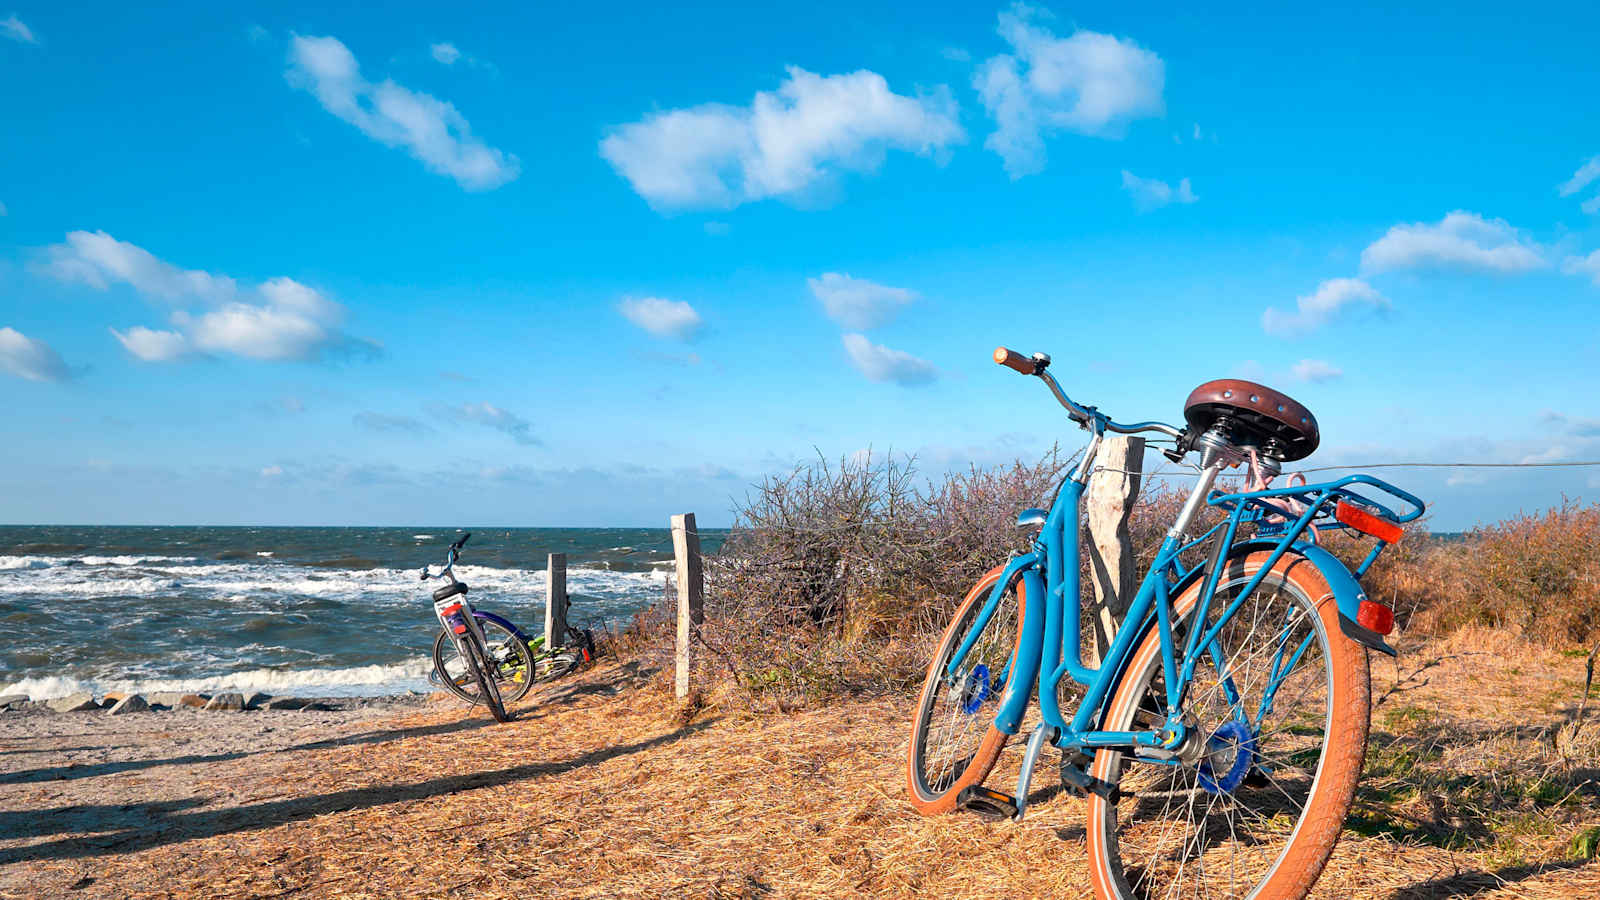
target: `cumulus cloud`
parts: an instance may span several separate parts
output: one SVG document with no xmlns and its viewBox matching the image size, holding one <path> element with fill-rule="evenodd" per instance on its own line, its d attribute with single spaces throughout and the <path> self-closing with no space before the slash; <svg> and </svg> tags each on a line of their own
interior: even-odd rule
<svg viewBox="0 0 1600 900">
<path fill-rule="evenodd" d="M 915 300 L 918 294 L 908 289 L 886 286 L 840 273 L 828 272 L 817 278 L 807 278 L 807 284 L 830 318 L 849 328 L 862 331 L 887 323 L 897 315 L 901 308 Z"/>
<path fill-rule="evenodd" d="M 1125 169 L 1121 171 L 1123 189 L 1128 192 L 1138 210 L 1142 212 L 1157 209 L 1173 203 L 1186 204 L 1194 203 L 1199 199 L 1194 193 L 1188 178 L 1181 179 L 1176 189 L 1162 180 L 1142 178 Z"/>
<path fill-rule="evenodd" d="M 30 338 L 10 327 L 0 327 L 0 370 L 27 380 L 41 382 L 61 382 L 71 378 L 73 374 L 58 353 L 46 343 Z"/>
<path fill-rule="evenodd" d="M 432 171 L 452 178 L 467 191 L 490 190 L 515 179 L 521 167 L 516 157 L 489 146 L 472 134 L 468 121 L 449 103 L 386 80 L 372 84 L 361 76 L 357 59 L 337 38 L 293 36 L 286 76 L 292 86 L 311 92 L 326 110 L 385 145 L 404 148 Z"/>
<path fill-rule="evenodd" d="M 1019 3 L 999 16 L 998 32 L 1013 52 L 992 57 L 979 66 L 972 82 L 997 128 L 984 145 L 1002 157 L 1007 173 L 1014 179 L 1042 171 L 1046 164 L 1045 136 L 1062 131 L 1097 137 L 1120 137 L 1131 120 L 1164 115 L 1164 63 L 1158 55 L 1129 40 L 1081 29 L 1062 39 L 1036 22 L 1044 14 Z"/>
<path fill-rule="evenodd" d="M 843 336 L 843 346 L 852 365 L 863 375 L 872 381 L 892 382 L 907 386 L 930 383 L 938 377 L 938 370 L 932 363 L 908 353 L 871 342 L 866 336 L 858 333 L 848 333 Z"/>
<path fill-rule="evenodd" d="M 430 53 L 435 60 L 445 65 L 453 65 L 461 56 L 459 49 L 449 42 L 443 42 L 430 45 Z"/>
<path fill-rule="evenodd" d="M 1262 327 L 1267 333 L 1288 336 L 1310 332 L 1332 320 L 1348 307 L 1365 306 L 1384 309 L 1390 302 L 1363 280 L 1348 278 L 1337 278 L 1323 281 L 1312 294 L 1297 298 L 1295 312 L 1285 312 L 1275 308 L 1265 310 L 1262 317 Z"/>
<path fill-rule="evenodd" d="M 468 403 L 446 410 L 449 417 L 462 422 L 480 425 L 497 430 L 505 434 L 518 444 L 528 446 L 537 446 L 544 443 L 533 434 L 531 423 L 508 411 L 485 402 Z"/>
<path fill-rule="evenodd" d="M 229 354 L 257 360 L 312 359 L 333 348 L 357 344 L 339 330 L 345 309 L 312 288 L 286 277 L 274 278 L 248 289 L 232 278 L 199 270 L 184 270 L 131 243 L 120 241 L 105 232 L 70 232 L 64 242 L 45 248 L 44 271 L 60 280 L 85 284 L 102 291 L 123 283 L 144 297 L 174 306 L 199 304 L 199 309 L 177 308 L 170 317 L 175 330 L 156 330 L 140 326 L 112 333 L 128 352 L 146 362 L 167 362 L 202 353 Z"/>
<path fill-rule="evenodd" d="M 1565 274 L 1591 277 L 1596 285 L 1600 285 L 1600 250 L 1596 250 L 1585 256 L 1569 256 L 1563 261 L 1562 270 Z"/>
<path fill-rule="evenodd" d="M 1521 235 L 1504 220 L 1486 219 L 1475 213 L 1457 210 L 1449 213 L 1438 223 L 1413 223 L 1396 225 L 1362 252 L 1361 261 L 1363 272 L 1379 272 L 1411 268 L 1444 268 L 1485 271 L 1508 274 L 1530 271 L 1547 265 L 1539 246 Z"/>
<path fill-rule="evenodd" d="M 696 336 L 703 324 L 702 318 L 689 303 L 653 297 L 623 299 L 618 308 L 621 314 L 636 326 L 658 337 L 689 340 Z"/>
<path fill-rule="evenodd" d="M 31 44 L 38 44 L 37 38 L 30 28 L 13 13 L 7 18 L 0 21 L 0 33 L 14 41 Z"/>
<path fill-rule="evenodd" d="M 166 362 L 181 359 L 191 353 L 191 347 L 184 335 L 176 331 L 154 330 L 141 326 L 134 326 L 125 332 L 109 329 L 113 335 L 131 355 L 145 362 Z"/>
<path fill-rule="evenodd" d="M 757 93 L 749 106 L 708 104 L 652 114 L 639 121 L 615 127 L 600 143 L 600 154 L 649 203 L 658 209 L 727 208 L 770 197 L 795 197 L 840 171 L 870 171 L 877 168 L 890 148 L 931 156 L 965 138 L 947 88 L 916 98 L 893 93 L 882 76 L 868 70 L 824 77 L 793 66 L 776 91 Z"/>
<path fill-rule="evenodd" d="M 1292 372 L 1295 379 L 1308 382 L 1322 382 L 1337 379 L 1344 374 L 1342 370 L 1323 360 L 1311 359 L 1303 359 L 1292 367 Z"/>
</svg>

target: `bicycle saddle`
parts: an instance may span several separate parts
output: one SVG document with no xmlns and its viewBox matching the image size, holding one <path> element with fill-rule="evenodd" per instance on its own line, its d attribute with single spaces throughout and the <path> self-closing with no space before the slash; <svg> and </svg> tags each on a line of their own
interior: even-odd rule
<svg viewBox="0 0 1600 900">
<path fill-rule="evenodd" d="M 1282 462 L 1296 461 L 1308 456 L 1319 446 L 1320 436 L 1317 420 L 1308 409 L 1288 396 L 1265 386 L 1239 379 L 1221 379 L 1207 382 L 1194 389 L 1185 402 L 1184 416 L 1192 434 L 1199 435 L 1224 420 L 1233 426 L 1235 442 L 1255 444 L 1259 453 Z"/>
</svg>

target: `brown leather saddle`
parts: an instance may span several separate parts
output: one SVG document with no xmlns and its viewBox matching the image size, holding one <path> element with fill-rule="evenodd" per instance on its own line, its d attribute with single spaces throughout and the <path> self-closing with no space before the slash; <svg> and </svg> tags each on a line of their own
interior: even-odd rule
<svg viewBox="0 0 1600 900">
<path fill-rule="evenodd" d="M 1238 379 L 1221 379 L 1207 382 L 1194 389 L 1185 402 L 1184 416 L 1191 434 L 1198 435 L 1218 426 L 1228 431 L 1231 442 L 1244 446 L 1254 446 L 1259 454 L 1284 462 L 1296 461 L 1308 456 L 1319 446 L 1320 436 L 1317 420 L 1306 407 L 1284 394 L 1262 385 Z"/>
</svg>

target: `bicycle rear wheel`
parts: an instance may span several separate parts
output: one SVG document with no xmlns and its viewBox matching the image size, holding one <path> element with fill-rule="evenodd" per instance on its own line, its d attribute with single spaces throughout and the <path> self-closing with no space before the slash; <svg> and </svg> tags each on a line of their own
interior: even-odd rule
<svg viewBox="0 0 1600 900">
<path fill-rule="evenodd" d="M 921 814 L 932 815 L 953 810 L 963 788 L 981 783 L 991 771 L 1009 736 L 993 725 L 1021 633 L 1025 599 L 1020 582 L 1007 586 L 997 607 L 954 676 L 948 674 L 949 664 L 975 624 L 1003 570 L 998 566 L 983 576 L 965 597 L 945 633 L 929 667 L 913 722 L 908 754 L 907 781 L 912 804 Z"/>
<path fill-rule="evenodd" d="M 1101 900 L 1178 896 L 1262 900 L 1303 899 L 1323 870 L 1342 828 L 1362 766 L 1369 723 L 1370 687 L 1366 650 L 1340 633 L 1336 601 L 1316 567 L 1302 557 L 1286 556 L 1275 565 L 1198 660 L 1183 708 L 1190 737 L 1174 762 L 1099 750 L 1089 774 L 1120 788 L 1115 801 L 1092 797 L 1088 821 L 1091 876 Z M 1158 727 L 1167 719 L 1166 686 L 1157 632 L 1151 628 L 1133 653 L 1108 707 L 1105 730 L 1143 730 Z M 1213 621 L 1239 594 L 1271 554 L 1259 552 L 1230 559 L 1207 614 Z M 1176 643 L 1187 633 L 1200 588 L 1197 583 L 1175 601 Z"/>
<path fill-rule="evenodd" d="M 488 708 L 496 721 L 504 723 L 511 720 L 500 694 L 496 680 L 492 675 L 491 661 L 477 635 L 469 631 L 463 638 L 470 668 L 480 690 L 480 698 Z"/>
</svg>

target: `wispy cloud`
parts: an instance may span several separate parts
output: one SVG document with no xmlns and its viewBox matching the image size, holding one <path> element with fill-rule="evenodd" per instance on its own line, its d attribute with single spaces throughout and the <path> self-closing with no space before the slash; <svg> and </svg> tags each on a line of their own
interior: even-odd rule
<svg viewBox="0 0 1600 900">
<path fill-rule="evenodd" d="M 449 408 L 445 412 L 449 417 L 461 422 L 476 424 L 502 432 L 518 444 L 528 446 L 540 446 L 543 442 L 533 434 L 531 423 L 509 411 L 485 402 L 469 403 Z"/>
<path fill-rule="evenodd" d="M 334 37 L 293 36 L 286 75 L 291 85 L 312 93 L 327 111 L 351 124 L 370 137 L 389 146 L 403 147 L 432 171 L 453 178 L 463 189 L 474 191 L 495 189 L 519 176 L 520 164 L 515 156 L 489 146 L 472 134 L 469 123 L 452 104 L 404 87 L 389 79 L 375 84 L 364 79 L 352 51 Z"/>
<path fill-rule="evenodd" d="M 822 76 L 792 66 L 776 91 L 758 92 L 748 106 L 708 104 L 652 114 L 637 122 L 614 127 L 600 143 L 600 154 L 652 206 L 662 210 L 728 208 L 770 197 L 796 197 L 841 171 L 874 171 L 891 148 L 930 156 L 965 138 L 948 90 L 942 87 L 922 97 L 895 94 L 881 75 L 867 70 L 831 76 Z"/>
<path fill-rule="evenodd" d="M 157 330 L 139 326 L 112 333 L 130 354 L 147 362 L 168 362 L 203 353 L 229 354 L 256 360 L 306 360 L 343 347 L 372 346 L 370 342 L 350 338 L 339 329 L 345 309 L 312 288 L 286 277 L 274 278 L 246 289 L 230 276 L 180 268 L 131 243 L 119 241 L 106 232 L 69 232 L 64 242 L 45 248 L 44 272 L 60 280 L 81 283 L 103 291 L 117 284 L 126 284 L 143 297 L 171 306 L 200 303 L 200 309 L 178 308 L 170 314 L 174 330 Z"/>
<path fill-rule="evenodd" d="M 412 434 L 428 433 L 434 431 L 433 427 L 414 417 L 381 413 L 370 411 L 363 411 L 353 415 L 352 420 L 357 426 L 373 431 Z"/>
<path fill-rule="evenodd" d="M 1300 381 L 1311 382 L 1324 382 L 1340 378 L 1344 374 L 1342 370 L 1323 360 L 1307 358 L 1300 361 L 1292 367 L 1292 373 L 1294 378 Z"/>
<path fill-rule="evenodd" d="M 701 316 L 688 302 L 652 297 L 624 299 L 618 306 L 619 312 L 633 324 L 655 336 L 680 340 L 692 340 L 704 325 Z"/>
<path fill-rule="evenodd" d="M 1427 268 L 1471 270 L 1508 274 L 1525 272 L 1545 267 L 1547 263 L 1539 246 L 1525 237 L 1503 220 L 1485 218 L 1475 213 L 1458 210 L 1449 213 L 1437 223 L 1412 223 L 1395 225 L 1382 237 L 1366 248 L 1360 257 L 1363 272 L 1380 272 L 1413 268 Z"/>
<path fill-rule="evenodd" d="M 1596 285 L 1600 285 L 1600 250 L 1596 250 L 1585 256 L 1569 256 L 1562 262 L 1562 271 L 1566 274 L 1590 277 Z"/>
<path fill-rule="evenodd" d="M 451 42 L 442 42 L 430 45 L 430 55 L 438 62 L 445 65 L 452 65 L 461 58 L 461 51 Z"/>
<path fill-rule="evenodd" d="M 31 44 L 37 44 L 38 40 L 33 31 L 13 13 L 7 18 L 0 21 L 0 34 L 14 41 Z"/>
<path fill-rule="evenodd" d="M 1313 331 L 1337 317 L 1348 307 L 1386 308 L 1390 302 L 1363 280 L 1348 278 L 1336 278 L 1323 281 L 1313 293 L 1297 298 L 1295 312 L 1284 312 L 1274 307 L 1263 311 L 1262 326 L 1267 333 L 1285 336 L 1293 336 Z"/>
<path fill-rule="evenodd" d="M 73 373 L 57 352 L 45 342 L 31 338 L 10 327 L 0 327 L 0 370 L 24 379 L 39 382 L 61 382 L 69 380 Z"/>
<path fill-rule="evenodd" d="M 830 272 L 815 278 L 807 278 L 807 284 L 830 318 L 849 328 L 862 331 L 885 324 L 893 319 L 903 307 L 916 299 L 917 294 L 909 289 L 886 286 L 868 280 L 854 278 L 847 274 Z"/>
<path fill-rule="evenodd" d="M 1131 120 L 1164 115 L 1164 63 L 1159 56 L 1130 40 L 1081 29 L 1062 39 L 1037 23 L 1046 13 L 1019 3 L 999 16 L 998 32 L 1013 52 L 992 57 L 979 66 L 972 82 L 997 128 L 984 145 L 1002 157 L 1007 173 L 1014 179 L 1044 170 L 1047 158 L 1044 137 L 1062 131 L 1097 137 L 1120 137 Z"/>
<path fill-rule="evenodd" d="M 866 336 L 858 333 L 846 333 L 842 339 L 844 348 L 851 363 L 860 373 L 870 380 L 881 382 L 891 382 L 907 386 L 927 384 L 935 380 L 939 370 L 930 362 L 903 351 L 872 343 Z"/>
<path fill-rule="evenodd" d="M 1559 196 L 1565 197 L 1570 196 L 1584 189 L 1597 179 L 1600 179 L 1600 155 L 1592 157 L 1580 166 L 1568 180 L 1558 187 Z M 1586 204 L 1585 211 L 1591 211 Z"/>
<path fill-rule="evenodd" d="M 1200 199 L 1193 193 L 1189 178 L 1183 178 L 1175 189 L 1164 181 L 1139 177 L 1124 168 L 1121 172 L 1123 190 L 1128 192 L 1136 208 L 1142 212 L 1157 209 L 1173 203 L 1190 204 Z"/>
</svg>

